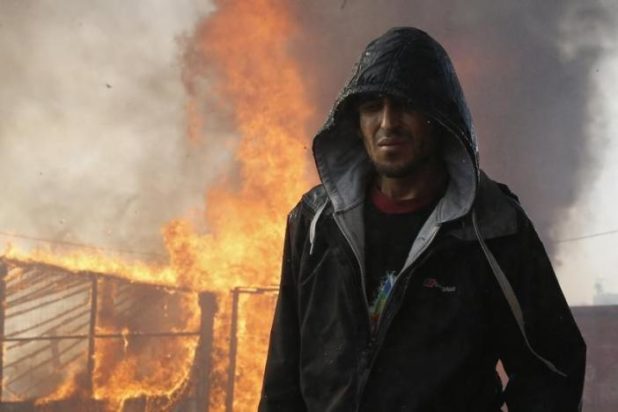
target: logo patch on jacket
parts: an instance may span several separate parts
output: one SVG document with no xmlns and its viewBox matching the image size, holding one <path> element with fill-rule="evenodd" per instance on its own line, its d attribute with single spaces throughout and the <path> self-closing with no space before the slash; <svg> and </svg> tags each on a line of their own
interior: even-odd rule
<svg viewBox="0 0 618 412">
<path fill-rule="evenodd" d="M 440 284 L 438 280 L 434 278 L 426 278 L 423 283 L 423 286 L 427 288 L 436 288 L 445 293 L 453 293 L 457 290 L 455 286 L 447 286 Z"/>
</svg>

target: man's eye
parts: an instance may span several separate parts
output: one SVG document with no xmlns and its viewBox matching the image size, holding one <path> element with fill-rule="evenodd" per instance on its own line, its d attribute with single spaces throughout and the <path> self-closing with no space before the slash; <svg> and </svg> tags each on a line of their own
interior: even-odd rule
<svg viewBox="0 0 618 412">
<path fill-rule="evenodd" d="M 415 110 L 415 106 L 412 102 L 408 101 L 405 101 L 401 103 L 401 110 L 405 112 L 411 112 Z"/>
<path fill-rule="evenodd" d="M 371 100 L 364 102 L 359 105 L 359 110 L 366 113 L 373 112 L 381 110 L 383 103 L 381 99 L 380 100 L 376 99 L 377 100 Z"/>
</svg>

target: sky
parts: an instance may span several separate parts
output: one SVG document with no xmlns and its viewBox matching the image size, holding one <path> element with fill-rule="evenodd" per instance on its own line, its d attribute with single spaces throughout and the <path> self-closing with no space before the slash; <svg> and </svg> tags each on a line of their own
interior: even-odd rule
<svg viewBox="0 0 618 412">
<path fill-rule="evenodd" d="M 174 217 L 185 216 L 198 220 L 206 187 L 234 164 L 228 148 L 187 145 L 185 109 L 187 94 L 182 82 L 183 52 L 197 22 L 215 9 L 211 2 L 194 0 L 102 1 L 0 0 L 0 166 L 2 202 L 0 209 L 0 240 L 31 245 L 32 241 L 11 237 L 7 233 L 148 253 L 162 253 L 160 227 Z M 494 2 L 489 0 L 430 2 L 391 1 L 388 7 L 368 0 L 298 1 L 290 3 L 301 30 L 290 49 L 304 64 L 317 110 L 315 128 L 319 125 L 365 43 L 392 25 L 413 24 L 426 29 L 442 42 L 452 55 L 475 119 L 481 145 L 481 164 L 493 176 L 509 184 L 521 199 L 545 241 L 567 299 L 572 304 L 592 304 L 598 283 L 606 293 L 618 293 L 618 234 L 563 241 L 618 229 L 615 206 L 618 202 L 618 140 L 618 101 L 618 36 L 615 30 L 618 7 L 608 0 L 549 2 L 537 7 L 534 2 Z M 207 127 L 214 136 L 233 132 L 217 124 L 221 120 L 214 112 Z"/>
</svg>

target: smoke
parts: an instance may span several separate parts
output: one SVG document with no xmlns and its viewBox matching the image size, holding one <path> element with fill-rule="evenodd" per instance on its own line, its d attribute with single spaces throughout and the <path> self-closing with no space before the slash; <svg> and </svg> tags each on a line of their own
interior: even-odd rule
<svg viewBox="0 0 618 412">
<path fill-rule="evenodd" d="M 182 84 L 179 53 L 183 33 L 189 30 L 198 18 L 209 12 L 210 6 L 196 0 L 135 2 L 115 1 L 88 3 L 72 0 L 60 1 L 3 1 L 0 6 L 0 88 L 0 175 L 2 179 L 2 206 L 0 210 L 0 230 L 46 238 L 142 251 L 162 250 L 160 228 L 164 223 L 201 204 L 204 190 L 219 165 L 227 161 L 229 152 L 187 146 L 185 134 L 185 92 Z"/>
<path fill-rule="evenodd" d="M 564 220 L 564 212 L 574 203 L 586 185 L 597 173 L 598 149 L 590 144 L 586 128 L 589 121 L 588 107 L 591 99 L 590 77 L 611 33 L 616 17 L 608 13 L 609 3 L 572 1 L 539 3 L 530 1 L 502 3 L 488 0 L 458 1 L 391 1 L 388 5 L 368 0 L 351 0 L 343 3 L 323 0 L 297 3 L 298 14 L 304 28 L 305 36 L 298 47 L 311 75 L 316 102 L 324 118 L 337 93 L 352 70 L 353 64 L 368 41 L 395 25 L 411 25 L 424 29 L 444 45 L 454 62 L 472 112 L 479 138 L 481 165 L 494 179 L 507 183 L 519 197 L 543 237 L 550 238 Z"/>
<path fill-rule="evenodd" d="M 188 0 L 173 7 L 159 0 L 140 5 L 116 1 L 101 3 L 94 8 L 77 1 L 2 2 L 0 48 L 5 63 L 0 69 L 0 108 L 4 120 L 0 126 L 0 171 L 4 184 L 4 203 L 0 211 L 0 229 L 46 237 L 141 250 L 158 250 L 160 243 L 159 227 L 165 222 L 200 204 L 205 187 L 230 158 L 229 149 L 186 144 L 186 134 L 221 134 L 225 116 L 209 115 L 207 124 L 192 124 L 191 110 L 222 112 L 220 103 L 194 100 L 192 96 L 208 96 L 202 84 L 189 84 L 180 62 L 192 53 L 180 39 L 211 6 Z M 512 2 L 506 5 L 486 0 L 438 2 L 394 0 L 386 7 L 370 0 L 330 1 L 293 2 L 301 30 L 292 50 L 307 66 L 307 81 L 318 112 L 312 127 L 317 130 L 366 43 L 394 25 L 414 25 L 424 29 L 441 41 L 452 56 L 472 110 L 480 142 L 482 167 L 493 177 L 510 185 L 520 198 L 543 236 L 550 237 L 563 220 L 563 212 L 573 204 L 585 183 L 595 178 L 598 155 L 588 143 L 586 126 L 589 122 L 590 76 L 601 53 L 608 47 L 616 14 L 607 3 L 569 1 L 557 3 Z"/>
</svg>

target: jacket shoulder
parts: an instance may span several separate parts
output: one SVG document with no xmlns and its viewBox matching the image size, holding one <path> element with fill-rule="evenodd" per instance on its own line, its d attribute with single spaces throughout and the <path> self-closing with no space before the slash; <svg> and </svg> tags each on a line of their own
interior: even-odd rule
<svg viewBox="0 0 618 412">
<path fill-rule="evenodd" d="M 491 179 L 485 175 L 483 180 L 486 181 L 482 184 L 485 194 L 485 207 L 492 210 L 497 214 L 490 213 L 495 223 L 498 221 L 508 222 L 508 226 L 503 228 L 508 232 L 515 233 L 525 233 L 531 229 L 534 230 L 534 226 L 521 203 L 519 198 L 510 188 L 507 184 Z M 498 219 L 496 215 L 501 217 Z"/>
<path fill-rule="evenodd" d="M 493 181 L 500 191 L 504 197 L 515 211 L 516 218 L 517 222 L 517 226 L 520 231 L 533 225 L 531 221 L 523 207 L 518 196 L 512 191 L 508 185 L 497 181 Z"/>
<path fill-rule="evenodd" d="M 316 212 L 319 207 L 322 206 L 327 199 L 327 195 L 324 186 L 321 184 L 315 186 L 303 195 L 301 201 L 304 205 L 310 208 L 312 212 Z"/>
<path fill-rule="evenodd" d="M 291 244 L 295 245 L 290 252 L 295 256 L 301 250 L 305 241 L 309 234 L 311 221 L 315 216 L 318 210 L 328 198 L 322 184 L 314 187 L 303 195 L 300 200 L 287 216 L 287 229 Z"/>
<path fill-rule="evenodd" d="M 514 193 L 512 191 L 509 186 L 503 183 L 496 181 L 494 181 L 494 182 L 503 194 L 513 203 L 519 208 L 521 208 L 519 197 Z"/>
<path fill-rule="evenodd" d="M 297 226 L 302 225 L 302 221 L 309 220 L 311 219 L 318 209 L 328 198 L 328 197 L 322 184 L 315 186 L 304 194 L 294 208 L 290 212 L 288 215 L 288 222 L 293 223 Z"/>
<path fill-rule="evenodd" d="M 464 240 L 475 240 L 476 236 L 472 221 L 472 214 L 475 214 L 481 234 L 485 239 L 497 238 L 516 234 L 519 230 L 519 223 L 520 219 L 519 215 L 523 212 L 515 196 L 506 185 L 495 181 L 488 177 L 485 173 L 481 171 L 476 198 L 472 209 L 466 218 L 462 220 L 461 227 L 453 231 L 454 235 Z"/>
</svg>

